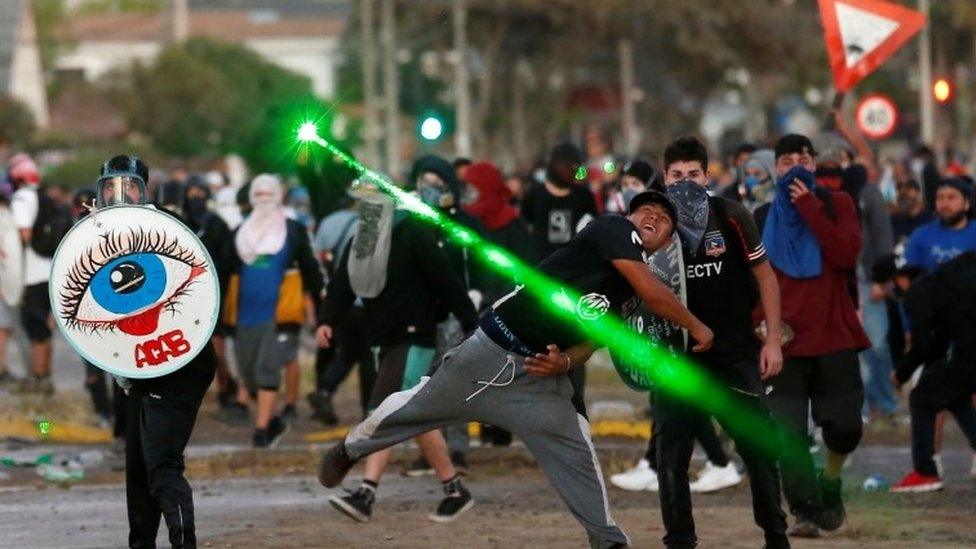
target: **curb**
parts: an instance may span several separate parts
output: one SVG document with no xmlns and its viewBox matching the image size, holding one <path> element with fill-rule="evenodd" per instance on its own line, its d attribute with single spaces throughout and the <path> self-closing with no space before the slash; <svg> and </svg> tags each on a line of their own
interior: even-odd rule
<svg viewBox="0 0 976 549">
<path fill-rule="evenodd" d="M 614 420 L 597 420 L 591 424 L 591 437 L 615 437 L 648 440 L 651 435 L 651 422 L 647 420 L 636 421 Z M 349 431 L 349 427 L 338 427 L 307 434 L 303 437 L 304 442 L 315 443 L 332 442 L 344 438 Z M 480 434 L 480 423 L 472 422 L 468 425 L 469 435 L 473 438 L 478 438 Z"/>
</svg>

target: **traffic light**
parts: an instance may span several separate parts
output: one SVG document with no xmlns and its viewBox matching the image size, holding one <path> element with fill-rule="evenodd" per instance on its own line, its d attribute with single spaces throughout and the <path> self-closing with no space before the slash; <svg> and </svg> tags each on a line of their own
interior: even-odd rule
<svg viewBox="0 0 976 549">
<path fill-rule="evenodd" d="M 947 104 L 953 99 L 954 93 L 954 88 L 952 82 L 946 78 L 937 78 L 932 85 L 932 93 L 935 100 L 941 104 Z"/>
<path fill-rule="evenodd" d="M 419 127 L 420 136 L 427 141 L 435 141 L 441 138 L 444 133 L 444 124 L 441 119 L 434 115 L 427 115 L 422 120 Z"/>
</svg>

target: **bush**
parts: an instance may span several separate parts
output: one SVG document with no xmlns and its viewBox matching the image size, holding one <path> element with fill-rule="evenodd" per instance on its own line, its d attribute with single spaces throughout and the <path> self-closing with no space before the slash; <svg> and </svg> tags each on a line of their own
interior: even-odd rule
<svg viewBox="0 0 976 549">
<path fill-rule="evenodd" d="M 294 121 L 302 110 L 321 107 L 312 94 L 310 81 L 305 77 L 278 67 L 245 47 L 194 38 L 182 44 L 168 46 L 150 66 L 135 65 L 121 80 L 126 83 L 118 91 L 130 127 L 148 137 L 155 148 L 164 153 L 185 157 L 235 152 L 242 155 L 255 172 L 275 170 L 293 162 L 293 155 L 286 154 L 294 145 Z"/>
<path fill-rule="evenodd" d="M 0 144 L 10 144 L 15 147 L 22 148 L 28 145 L 32 141 L 36 128 L 33 116 L 28 107 L 20 101 L 5 95 L 0 95 Z"/>
</svg>

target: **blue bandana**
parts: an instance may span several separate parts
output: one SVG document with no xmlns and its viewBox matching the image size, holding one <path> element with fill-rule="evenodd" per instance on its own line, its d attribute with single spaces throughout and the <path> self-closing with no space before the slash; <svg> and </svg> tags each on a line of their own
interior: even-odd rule
<svg viewBox="0 0 976 549">
<path fill-rule="evenodd" d="M 789 187 L 795 179 L 799 179 L 813 192 L 816 187 L 814 174 L 800 166 L 796 166 L 777 180 L 775 194 L 765 223 L 762 238 L 772 265 L 790 277 L 800 279 L 817 277 L 822 273 L 821 250 L 818 242 L 790 198 Z"/>
</svg>

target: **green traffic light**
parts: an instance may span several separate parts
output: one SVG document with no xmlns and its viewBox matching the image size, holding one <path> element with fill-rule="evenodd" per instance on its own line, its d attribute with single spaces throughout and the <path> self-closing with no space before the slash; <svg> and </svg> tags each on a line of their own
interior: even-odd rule
<svg viewBox="0 0 976 549">
<path fill-rule="evenodd" d="M 437 118 L 433 116 L 427 116 L 422 122 L 420 128 L 420 134 L 423 139 L 430 141 L 434 141 L 440 138 L 443 134 L 443 123 Z"/>
</svg>

